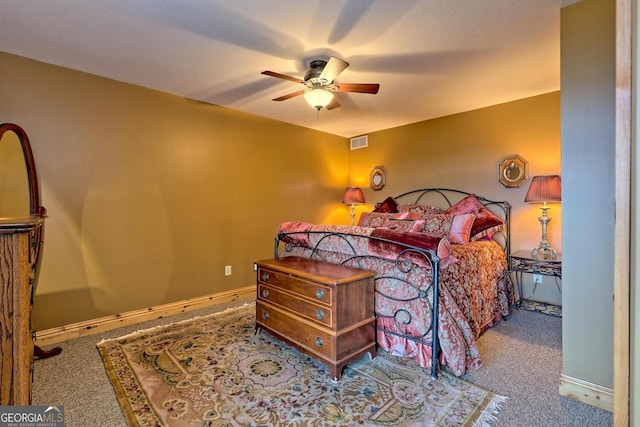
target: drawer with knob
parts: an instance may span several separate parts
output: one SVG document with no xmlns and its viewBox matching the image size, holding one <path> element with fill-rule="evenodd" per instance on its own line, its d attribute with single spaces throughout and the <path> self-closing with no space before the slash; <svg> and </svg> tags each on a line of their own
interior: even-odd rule
<svg viewBox="0 0 640 427">
<path fill-rule="evenodd" d="M 333 326 L 333 313 L 330 306 L 316 304 L 301 298 L 296 294 L 283 291 L 278 288 L 267 285 L 263 283 L 258 283 L 258 300 L 268 302 L 280 306 L 304 317 L 308 319 L 329 327 Z"/>
<path fill-rule="evenodd" d="M 300 321 L 284 312 L 276 308 L 264 304 L 258 300 L 257 307 L 257 321 L 269 329 L 275 330 L 279 333 L 287 337 L 303 351 L 309 350 L 327 357 L 335 359 L 335 352 L 334 341 L 331 333 L 321 329 Z"/>
<path fill-rule="evenodd" d="M 290 292 L 314 302 L 323 303 L 327 305 L 331 304 L 333 299 L 332 288 L 325 286 L 293 276 L 268 269 L 259 268 L 258 273 L 258 279 L 259 283 L 264 283 L 279 287 L 285 288 Z"/>
</svg>

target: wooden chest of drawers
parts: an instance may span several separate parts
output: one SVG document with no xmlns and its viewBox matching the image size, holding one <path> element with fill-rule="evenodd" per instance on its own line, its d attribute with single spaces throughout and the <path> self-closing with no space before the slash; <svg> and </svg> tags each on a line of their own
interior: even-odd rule
<svg viewBox="0 0 640 427">
<path fill-rule="evenodd" d="M 257 285 L 256 328 L 266 330 L 301 351 L 320 360 L 327 365 L 333 378 L 340 378 L 342 369 L 348 363 L 367 353 L 375 357 L 374 272 L 298 257 L 286 257 L 276 260 L 257 261 Z"/>
</svg>

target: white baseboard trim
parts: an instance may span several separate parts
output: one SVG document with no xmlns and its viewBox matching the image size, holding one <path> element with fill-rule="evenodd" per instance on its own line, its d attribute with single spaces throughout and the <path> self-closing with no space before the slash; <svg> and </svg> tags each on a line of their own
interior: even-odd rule
<svg viewBox="0 0 640 427">
<path fill-rule="evenodd" d="M 559 392 L 560 395 L 573 399 L 613 413 L 613 404 L 614 396 L 613 389 L 605 387 L 576 378 L 571 377 L 561 373 L 560 379 Z"/>
<path fill-rule="evenodd" d="M 214 305 L 246 299 L 255 298 L 256 292 L 256 285 L 246 287 L 166 304 L 85 321 L 36 332 L 35 337 L 35 343 L 39 346 L 44 346 L 68 340 L 115 329 L 121 327 L 162 318 L 168 316 L 192 311 Z"/>
</svg>

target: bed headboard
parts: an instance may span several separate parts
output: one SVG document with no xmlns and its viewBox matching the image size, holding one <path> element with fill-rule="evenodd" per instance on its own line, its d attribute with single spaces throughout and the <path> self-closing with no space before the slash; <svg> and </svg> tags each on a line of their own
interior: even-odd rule
<svg viewBox="0 0 640 427">
<path fill-rule="evenodd" d="M 408 191 L 393 198 L 398 205 L 407 203 L 418 204 L 428 206 L 435 206 L 443 209 L 447 209 L 468 196 L 473 195 L 489 210 L 504 221 L 504 226 L 502 232 L 494 234 L 493 238 L 504 248 L 506 253 L 510 254 L 510 213 L 511 205 L 506 201 L 499 201 L 491 200 L 477 194 L 455 189 L 439 188 L 426 188 Z"/>
</svg>

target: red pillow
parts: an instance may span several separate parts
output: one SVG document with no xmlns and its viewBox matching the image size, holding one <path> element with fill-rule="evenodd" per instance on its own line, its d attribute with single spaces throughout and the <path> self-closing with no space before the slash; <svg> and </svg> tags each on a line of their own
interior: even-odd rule
<svg viewBox="0 0 640 427">
<path fill-rule="evenodd" d="M 476 218 L 472 227 L 470 241 L 476 241 L 486 237 L 491 238 L 494 233 L 502 230 L 504 222 L 490 211 L 477 199 L 475 195 L 469 195 L 446 210 L 445 213 L 455 215 L 470 213 L 476 214 Z"/>
<path fill-rule="evenodd" d="M 374 212 L 385 213 L 397 213 L 398 211 L 398 206 L 394 199 L 391 197 L 387 197 L 384 201 L 379 204 L 373 211 Z"/>
</svg>

